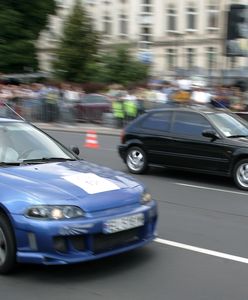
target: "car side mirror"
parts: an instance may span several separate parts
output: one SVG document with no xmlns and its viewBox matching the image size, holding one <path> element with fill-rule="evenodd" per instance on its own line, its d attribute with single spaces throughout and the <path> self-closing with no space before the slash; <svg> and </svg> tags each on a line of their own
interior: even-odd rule
<svg viewBox="0 0 248 300">
<path fill-rule="evenodd" d="M 80 153 L 80 151 L 78 147 L 76 146 L 71 146 L 70 149 L 74 154 L 79 155 Z"/>
<path fill-rule="evenodd" d="M 219 137 L 216 131 L 207 129 L 208 130 L 203 130 L 202 132 L 202 136 L 209 138 L 211 138 L 213 140 L 220 138 Z"/>
</svg>

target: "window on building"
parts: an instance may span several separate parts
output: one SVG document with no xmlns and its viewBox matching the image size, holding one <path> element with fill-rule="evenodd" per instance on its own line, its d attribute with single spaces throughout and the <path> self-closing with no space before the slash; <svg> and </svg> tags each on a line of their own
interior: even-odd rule
<svg viewBox="0 0 248 300">
<path fill-rule="evenodd" d="M 152 7 L 150 6 L 142 6 L 142 12 L 145 13 L 151 13 L 152 11 Z"/>
<path fill-rule="evenodd" d="M 152 32 L 151 27 L 142 27 L 141 30 L 141 41 L 150 42 L 152 41 Z"/>
<path fill-rule="evenodd" d="M 153 9 L 152 0 L 142 0 L 141 5 L 141 12 L 144 13 L 148 13 L 148 14 L 152 13 L 153 10 L 151 9 Z"/>
<path fill-rule="evenodd" d="M 210 0 L 207 6 L 207 29 L 210 30 L 214 30 L 218 29 L 219 25 L 219 5 L 217 0 L 211 1 Z"/>
<path fill-rule="evenodd" d="M 120 32 L 120 36 L 121 36 L 125 37 L 128 33 L 128 19 L 127 15 L 123 14 L 122 14 L 120 15 L 119 16 L 119 20 Z"/>
<path fill-rule="evenodd" d="M 167 69 L 171 71 L 173 71 L 177 66 L 177 50 L 173 48 L 167 50 Z"/>
<path fill-rule="evenodd" d="M 112 18 L 110 16 L 106 15 L 103 18 L 103 33 L 106 35 L 111 35 L 112 33 Z"/>
<path fill-rule="evenodd" d="M 231 69 L 233 69 L 237 67 L 237 57 L 233 56 L 231 57 L 230 58 L 230 65 Z"/>
<path fill-rule="evenodd" d="M 153 1 L 151 0 L 140 0 L 141 8 L 140 6 L 141 11 L 140 18 L 141 16 L 141 21 L 140 23 L 142 24 L 140 30 L 140 38 L 139 45 L 141 49 L 148 49 L 152 43 L 152 21 L 153 5 Z"/>
<path fill-rule="evenodd" d="M 188 7 L 186 9 L 186 17 L 187 23 L 186 25 L 187 31 L 195 31 L 197 28 L 197 23 L 196 25 L 197 19 L 197 10 L 194 3 L 189 3 Z"/>
<path fill-rule="evenodd" d="M 167 13 L 167 30 L 170 31 L 177 31 L 177 11 L 175 7 L 176 6 L 172 4 L 168 6 Z"/>
<path fill-rule="evenodd" d="M 152 4 L 152 0 L 143 0 L 142 3 L 146 5 L 151 5 Z"/>
<path fill-rule="evenodd" d="M 186 51 L 186 55 L 187 69 L 192 69 L 195 65 L 196 53 L 196 49 L 192 48 L 187 48 Z"/>
<path fill-rule="evenodd" d="M 213 47 L 207 47 L 206 52 L 207 68 L 210 70 L 215 69 L 217 65 L 217 48 Z"/>
</svg>

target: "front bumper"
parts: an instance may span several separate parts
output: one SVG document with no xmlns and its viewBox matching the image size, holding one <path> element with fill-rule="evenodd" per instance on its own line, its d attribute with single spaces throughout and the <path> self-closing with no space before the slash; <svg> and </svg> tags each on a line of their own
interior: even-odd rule
<svg viewBox="0 0 248 300">
<path fill-rule="evenodd" d="M 17 215 L 13 215 L 15 232 L 17 244 L 17 261 L 23 263 L 31 263 L 51 265 L 68 264 L 97 259 L 125 252 L 142 246 L 152 241 L 155 237 L 155 230 L 157 219 L 157 210 L 156 203 L 152 202 L 150 206 L 137 206 L 118 209 L 118 213 L 114 211 L 101 213 L 95 214 L 94 216 L 71 220 L 61 221 L 39 221 L 25 218 L 24 216 Z M 109 219 L 141 213 L 144 215 L 144 226 L 121 231 L 116 233 L 106 234 L 103 231 L 103 224 Z"/>
</svg>

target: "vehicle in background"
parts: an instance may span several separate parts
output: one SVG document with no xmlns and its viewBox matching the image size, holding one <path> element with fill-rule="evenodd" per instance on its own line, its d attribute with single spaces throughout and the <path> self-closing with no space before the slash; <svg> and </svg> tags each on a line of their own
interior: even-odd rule
<svg viewBox="0 0 248 300">
<path fill-rule="evenodd" d="M 146 113 L 135 120 L 126 127 L 122 135 L 121 143 L 118 148 L 119 154 L 126 164 L 130 172 L 137 174 L 144 173 L 147 169 L 149 165 L 154 165 L 212 174 L 222 175 L 232 177 L 239 188 L 244 190 L 248 190 L 248 122 L 226 110 L 207 108 L 209 107 L 187 107 L 152 110 Z"/>
<path fill-rule="evenodd" d="M 107 96 L 99 94 L 85 94 L 80 101 L 75 104 L 74 108 L 76 121 L 83 122 L 96 122 L 101 123 L 103 119 L 103 114 L 106 113 L 110 113 L 112 110 L 112 105 L 111 101 Z"/>
</svg>

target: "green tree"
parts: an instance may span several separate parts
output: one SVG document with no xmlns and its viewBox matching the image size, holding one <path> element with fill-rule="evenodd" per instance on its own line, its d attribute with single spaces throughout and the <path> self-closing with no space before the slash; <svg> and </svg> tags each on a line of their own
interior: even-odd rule
<svg viewBox="0 0 248 300">
<path fill-rule="evenodd" d="M 54 0 L 44 0 L 40 1 L 28 0 L 23 1 L 17 0 L 0 0 L 0 72 L 6 73 L 23 72 L 27 69 L 38 70 L 38 61 L 36 55 L 36 51 L 35 44 L 40 32 L 46 26 L 48 15 L 54 13 L 55 9 L 55 4 Z"/>
<path fill-rule="evenodd" d="M 88 81 L 93 71 L 99 44 L 99 38 L 98 33 L 94 30 L 87 13 L 85 9 L 78 0 L 77 0 L 74 7 L 65 24 L 63 34 L 56 53 L 56 59 L 54 63 L 54 70 L 55 76 L 59 79 L 74 82 L 83 82 Z"/>
<path fill-rule="evenodd" d="M 129 84 L 147 80 L 149 75 L 149 66 L 139 61 L 133 57 L 127 47 L 118 46 L 113 49 L 107 53 L 102 56 L 100 60 L 101 61 L 96 68 L 98 72 L 94 72 L 95 76 L 94 80 L 98 80 L 107 83 L 116 83 L 125 85 L 129 85 Z"/>
</svg>

